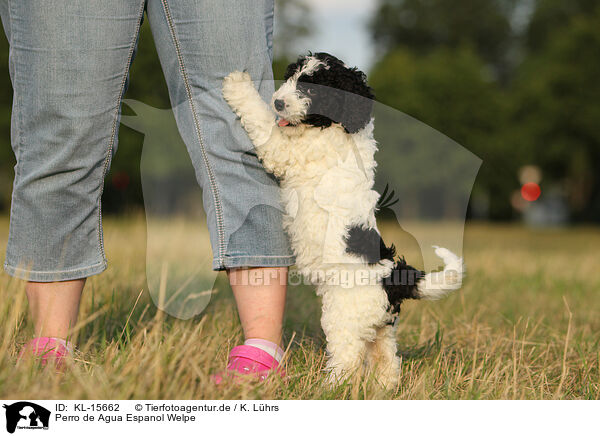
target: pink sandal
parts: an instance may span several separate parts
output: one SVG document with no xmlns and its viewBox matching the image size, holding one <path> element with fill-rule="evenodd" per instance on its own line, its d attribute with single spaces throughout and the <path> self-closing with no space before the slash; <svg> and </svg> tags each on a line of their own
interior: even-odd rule
<svg viewBox="0 0 600 436">
<path fill-rule="evenodd" d="M 256 347 L 245 345 L 241 345 L 233 348 L 229 355 L 229 359 L 226 371 L 216 374 L 212 376 L 214 382 L 218 385 L 224 382 L 225 378 L 229 377 L 238 382 L 241 376 L 249 376 L 260 381 L 264 380 L 272 373 L 277 373 L 281 378 L 285 377 L 285 371 L 280 366 L 277 360 L 268 353 Z"/>
<path fill-rule="evenodd" d="M 33 356 L 39 358 L 42 366 L 46 366 L 49 362 L 53 362 L 57 369 L 61 369 L 64 365 L 64 360 L 67 355 L 71 354 L 72 349 L 70 342 L 63 341 L 59 339 L 48 337 L 37 337 L 25 344 L 18 357 L 18 361 L 27 356 Z"/>
</svg>

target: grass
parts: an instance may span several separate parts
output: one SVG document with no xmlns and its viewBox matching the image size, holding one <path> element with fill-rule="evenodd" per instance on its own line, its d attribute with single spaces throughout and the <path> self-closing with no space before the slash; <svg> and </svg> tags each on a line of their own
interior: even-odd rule
<svg viewBox="0 0 600 436">
<path fill-rule="evenodd" d="M 89 280 L 83 299 L 77 332 L 78 352 L 63 376 L 30 364 L 14 367 L 19 348 L 32 334 L 22 282 L 0 274 L 0 397 L 8 399 L 335 399 L 600 399 L 600 270 L 598 266 L 599 228 L 533 231 L 515 226 L 468 224 L 465 230 L 465 257 L 469 273 L 462 290 L 441 302 L 405 302 L 397 338 L 402 359 L 402 374 L 396 390 L 382 391 L 368 375 L 332 390 L 322 383 L 321 369 L 324 362 L 324 338 L 319 325 L 320 312 L 319 301 L 310 287 L 298 286 L 290 287 L 285 327 L 289 380 L 287 385 L 275 380 L 262 384 L 216 387 L 210 382 L 210 374 L 224 367 L 229 349 L 242 341 L 241 331 L 229 285 L 222 274 L 217 279 L 210 304 L 203 313 L 189 320 L 176 319 L 155 308 L 147 290 L 145 271 L 145 226 L 141 220 L 108 220 L 105 224 L 106 245 L 111 266 L 108 271 Z M 0 218 L 0 247 L 6 244 L 8 221 Z"/>
</svg>

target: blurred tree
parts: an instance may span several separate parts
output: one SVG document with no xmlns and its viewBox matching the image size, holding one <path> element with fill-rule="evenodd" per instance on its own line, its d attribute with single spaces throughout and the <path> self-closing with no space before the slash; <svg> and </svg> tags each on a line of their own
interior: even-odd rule
<svg viewBox="0 0 600 436">
<path fill-rule="evenodd" d="M 549 41 L 553 39 L 554 34 L 558 31 L 568 26 L 572 17 L 582 16 L 594 13 L 598 6 L 598 0 L 537 0 L 526 30 L 526 48 L 531 52 L 537 52 L 543 49 Z"/>
<path fill-rule="evenodd" d="M 570 207 L 575 219 L 584 220 L 600 220 L 600 104 L 600 31 L 600 5 L 595 12 L 572 16 L 557 29 L 547 34 L 548 40 L 536 42 L 539 52 L 531 56 L 522 64 L 514 84 L 513 121 L 518 128 L 523 143 L 529 145 L 526 150 L 529 162 L 540 165 L 544 172 L 545 180 L 562 184 L 567 191 Z M 549 1 L 543 1 L 544 14 L 548 12 Z M 539 30 L 538 18 L 531 23 Z M 542 11 L 535 14 L 541 17 Z"/>
<path fill-rule="evenodd" d="M 379 100 L 412 115 L 451 137 L 481 157 L 484 161 L 474 192 L 484 192 L 490 203 L 490 216 L 494 218 L 511 217 L 510 192 L 517 187 L 516 172 L 522 164 L 535 164 L 542 168 L 547 186 L 557 185 L 565 187 L 574 219 L 600 220 L 600 108 L 596 103 L 600 97 L 600 4 L 595 0 L 536 0 L 526 5 L 509 0 L 460 0 L 453 2 L 438 0 L 381 0 L 370 26 L 381 57 L 370 75 Z M 521 64 L 509 65 L 511 53 L 519 52 Z M 490 74 L 490 64 L 499 75 Z M 515 22 L 527 16 L 525 23 Z M 515 32 L 523 29 L 520 39 Z M 393 160 L 389 157 L 382 166 Z"/>
<path fill-rule="evenodd" d="M 467 44 L 471 45 L 480 57 L 497 68 L 503 69 L 511 39 L 510 15 L 514 4 L 514 0 L 379 0 L 379 5 L 369 25 L 376 47 L 380 54 L 384 54 L 398 46 L 408 47 L 416 53 L 425 54 L 440 47 L 449 47 L 454 48 Z"/>
<path fill-rule="evenodd" d="M 10 205 L 10 197 L 12 190 L 13 168 L 15 162 L 14 155 L 10 146 L 10 128 L 12 96 L 12 88 L 10 82 L 8 67 L 8 59 L 9 53 L 8 44 L 4 32 L 0 30 L 0 133 L 0 211 L 4 210 Z"/>
<path fill-rule="evenodd" d="M 514 143 L 506 140 L 503 132 L 506 127 L 506 98 L 491 78 L 488 70 L 480 58 L 468 47 L 459 47 L 455 49 L 443 48 L 432 50 L 426 55 L 418 56 L 406 49 L 399 48 L 390 52 L 374 66 L 370 76 L 370 82 L 375 91 L 378 101 L 407 113 L 448 136 L 480 157 L 483 161 L 475 189 L 490 200 L 490 215 L 495 218 L 510 218 L 512 213 L 509 202 L 510 192 L 517 187 L 516 172 L 518 161 L 515 156 L 518 150 Z M 394 151 L 382 148 L 378 153 L 379 169 L 386 180 L 395 180 L 400 176 L 395 173 L 396 161 L 403 156 L 394 156 Z M 431 174 L 432 184 L 443 174 Z"/>
</svg>

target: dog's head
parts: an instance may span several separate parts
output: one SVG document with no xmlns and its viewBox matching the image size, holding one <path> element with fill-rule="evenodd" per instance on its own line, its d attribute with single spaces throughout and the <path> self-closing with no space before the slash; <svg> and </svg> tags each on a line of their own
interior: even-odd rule
<svg viewBox="0 0 600 436">
<path fill-rule="evenodd" d="M 291 125 L 306 124 L 318 127 L 328 127 L 333 123 L 340 123 L 348 133 L 356 133 L 369 123 L 372 111 L 374 95 L 367 83 L 365 74 L 356 68 L 351 68 L 335 57 L 326 53 L 316 53 L 305 56 L 300 56 L 296 62 L 289 65 L 285 75 L 285 82 L 274 94 L 272 100 L 272 107 L 280 118 L 279 125 L 282 127 Z"/>
</svg>

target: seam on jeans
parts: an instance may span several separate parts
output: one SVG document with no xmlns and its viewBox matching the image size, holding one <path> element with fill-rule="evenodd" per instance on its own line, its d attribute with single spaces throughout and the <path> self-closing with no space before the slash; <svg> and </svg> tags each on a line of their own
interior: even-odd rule
<svg viewBox="0 0 600 436">
<path fill-rule="evenodd" d="M 9 51 L 9 58 L 11 61 L 13 72 L 12 70 L 13 99 L 17 104 L 17 129 L 15 141 L 15 145 L 19 146 L 16 150 L 15 157 L 18 163 L 20 159 L 22 144 L 22 114 L 21 93 L 16 91 L 17 85 L 17 80 L 14 44 L 12 42 L 14 38 L 14 29 L 12 13 L 11 12 L 12 4 L 11 0 L 7 0 L 7 11 L 9 19 L 10 32 Z M 15 180 L 16 180 L 19 168 L 16 164 L 15 173 Z"/>
<path fill-rule="evenodd" d="M 13 37 L 13 27 L 14 29 L 13 23 L 13 19 L 11 11 L 11 0 L 7 0 L 7 9 L 9 28 L 7 34 L 8 41 L 9 45 L 9 58 L 10 60 L 13 50 L 13 45 L 11 41 L 12 41 Z M 14 78 L 14 75 L 10 76 Z M 10 69 L 9 72 L 10 74 Z"/>
<path fill-rule="evenodd" d="M 16 161 L 15 168 L 15 175 L 13 183 L 13 191 L 11 197 L 11 201 L 10 216 L 12 221 L 14 215 L 15 201 L 17 192 L 16 188 L 20 175 L 21 164 L 20 166 L 23 145 L 22 132 L 23 118 L 22 101 L 21 92 L 17 90 L 17 64 L 13 41 L 15 33 L 12 11 L 12 2 L 7 0 L 7 9 L 9 20 L 10 32 L 9 51 L 9 56 L 12 66 L 13 106 L 16 104 L 16 109 L 12 108 L 16 113 L 17 119 L 16 126 L 17 130 L 15 140 L 15 157 Z M 12 241 L 12 237 L 13 226 L 9 226 L 9 232 L 8 239 Z"/>
<path fill-rule="evenodd" d="M 104 161 L 98 201 L 98 214 L 97 219 L 98 223 L 97 230 L 97 236 L 101 258 L 105 261 L 106 258 L 103 238 L 102 223 L 102 207 L 101 202 L 104 189 L 104 185 L 105 179 L 112 156 L 116 136 L 120 110 L 125 86 L 130 69 L 133 55 L 140 30 L 142 18 L 145 8 L 146 0 L 141 0 L 141 6 L 139 11 L 138 20 L 131 44 L 130 45 L 127 62 L 120 87 L 112 128 L 110 140 L 106 156 Z"/>
<path fill-rule="evenodd" d="M 272 15 L 271 22 L 271 27 L 269 31 L 265 30 L 266 33 L 267 47 L 269 61 L 272 65 L 273 61 L 273 42 L 274 24 L 275 6 L 274 1 L 270 1 L 269 6 L 270 14 Z"/>
<path fill-rule="evenodd" d="M 161 0 L 163 8 L 175 48 L 180 71 L 186 91 L 187 96 L 191 109 L 195 127 L 197 134 L 203 160 L 207 171 L 215 208 L 215 213 L 217 222 L 218 244 L 219 251 L 218 256 L 219 263 L 223 265 L 223 259 L 225 248 L 224 225 L 224 221 L 220 196 L 215 175 L 210 164 L 204 143 L 200 126 L 199 117 L 194 103 L 192 91 L 183 56 L 170 10 L 166 0 Z"/>
</svg>

